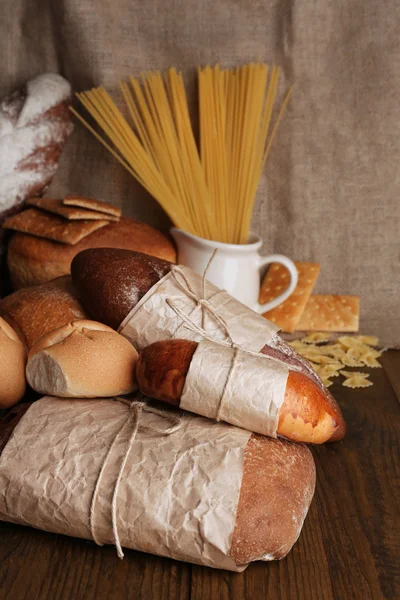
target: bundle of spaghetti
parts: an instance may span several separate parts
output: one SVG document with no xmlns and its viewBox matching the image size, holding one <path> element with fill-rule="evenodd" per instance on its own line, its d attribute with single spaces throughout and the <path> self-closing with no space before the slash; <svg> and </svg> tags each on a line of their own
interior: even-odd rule
<svg viewBox="0 0 400 600">
<path fill-rule="evenodd" d="M 267 64 L 251 64 L 223 71 L 218 66 L 199 69 L 200 155 L 198 150 L 191 122 L 182 74 L 173 69 L 169 69 L 165 81 L 159 72 L 144 73 L 139 80 L 131 76 L 128 83 L 119 83 L 131 121 L 131 125 L 102 86 L 76 95 L 109 139 L 102 137 L 76 110 L 72 111 L 119 161 L 148 191 L 162 206 L 176 226 L 204 238 L 231 243 L 247 243 L 258 183 L 278 124 L 288 100 L 290 91 L 286 96 L 273 128 L 271 128 L 271 117 L 278 84 L 279 70 L 273 66 L 269 80 Z"/>
<path fill-rule="evenodd" d="M 247 242 L 258 184 L 278 125 L 289 98 L 290 90 L 285 98 L 273 128 L 271 128 L 271 118 L 278 85 L 279 71 L 278 67 L 272 67 L 270 76 L 268 80 L 268 66 L 264 64 L 250 64 L 234 69 L 222 70 L 217 66 L 213 68 L 207 67 L 198 70 L 199 84 L 200 137 L 201 156 L 207 183 L 215 208 L 216 222 L 215 231 L 220 233 L 220 241 L 243 244 Z"/>
</svg>

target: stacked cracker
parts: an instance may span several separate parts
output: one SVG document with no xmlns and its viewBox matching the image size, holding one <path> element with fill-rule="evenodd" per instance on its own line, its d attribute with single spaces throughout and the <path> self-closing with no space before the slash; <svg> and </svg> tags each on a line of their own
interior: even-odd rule
<svg viewBox="0 0 400 600">
<path fill-rule="evenodd" d="M 119 221 L 121 214 L 120 209 L 108 203 L 95 200 L 76 195 L 69 195 L 62 200 L 46 198 L 31 198 L 25 203 L 31 207 L 9 218 L 4 223 L 2 227 L 25 233 L 70 245 L 74 245 L 90 234 L 113 221 Z"/>
<path fill-rule="evenodd" d="M 298 273 L 298 283 L 296 289 L 288 299 L 277 307 L 264 313 L 265 317 L 280 327 L 283 332 L 292 333 L 296 331 L 355 332 L 359 330 L 359 297 L 355 296 L 329 295 L 311 295 L 320 271 L 320 265 L 315 263 L 301 262 L 295 262 Z M 270 302 L 289 286 L 289 273 L 282 264 L 273 263 L 269 269 L 262 284 L 260 294 L 260 303 Z"/>
<path fill-rule="evenodd" d="M 359 331 L 359 297 L 338 295 L 311 295 L 320 271 L 320 265 L 315 263 L 295 262 L 298 273 L 298 284 L 292 295 L 278 307 L 266 312 L 263 316 L 280 327 L 283 332 L 292 334 L 298 331 L 309 332 L 306 336 L 289 343 L 298 353 L 309 361 L 327 388 L 333 384 L 332 378 L 343 375 L 342 385 L 351 388 L 364 388 L 373 385 L 366 371 L 349 371 L 345 368 L 377 368 L 382 366 L 377 360 L 383 352 L 375 348 L 378 344 L 378 339 L 373 336 L 344 336 L 333 338 L 332 334 L 326 332 L 349 333 Z M 269 269 L 262 283 L 260 294 L 260 303 L 268 302 L 278 296 L 289 284 L 289 273 L 281 264 L 273 263 Z"/>
</svg>

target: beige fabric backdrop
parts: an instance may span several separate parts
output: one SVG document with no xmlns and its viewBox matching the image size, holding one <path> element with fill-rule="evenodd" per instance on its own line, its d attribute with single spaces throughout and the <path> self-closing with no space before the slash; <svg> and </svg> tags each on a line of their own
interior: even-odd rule
<svg viewBox="0 0 400 600">
<path fill-rule="evenodd" d="M 76 91 L 101 83 L 112 89 L 119 78 L 150 68 L 164 69 L 173 65 L 183 69 L 193 92 L 195 77 L 194 65 L 219 62 L 227 66 L 256 59 L 278 62 L 283 69 L 285 83 L 295 83 L 295 91 L 272 152 L 259 190 L 253 228 L 265 239 L 265 252 L 281 252 L 299 260 L 320 262 L 322 268 L 316 292 L 361 295 L 362 331 L 379 335 L 385 344 L 400 344 L 400 165 L 400 40 L 399 36 L 400 4 L 397 0 L 301 0 L 145 0 L 3 0 L 0 4 L 0 55 L 2 59 L 1 95 L 42 71 L 58 71 L 69 79 Z M 169 223 L 158 206 L 80 125 L 70 141 L 50 193 L 59 194 L 74 191 L 113 200 L 128 213 L 166 230 Z"/>
</svg>

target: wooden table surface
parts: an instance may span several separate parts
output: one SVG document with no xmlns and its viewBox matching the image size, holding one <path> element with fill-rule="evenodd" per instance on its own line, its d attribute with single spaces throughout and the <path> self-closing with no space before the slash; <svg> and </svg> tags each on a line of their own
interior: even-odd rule
<svg viewBox="0 0 400 600">
<path fill-rule="evenodd" d="M 391 351 L 382 356 L 383 369 L 369 370 L 374 386 L 353 391 L 336 383 L 331 389 L 342 408 L 348 425 L 348 434 L 343 442 L 312 448 L 317 467 L 316 493 L 300 537 L 290 554 L 283 561 L 268 563 L 252 563 L 242 575 L 213 570 L 127 550 L 123 561 L 119 560 L 113 547 L 97 547 L 92 543 L 4 523 L 0 524 L 0 598 L 15 600 L 67 600 L 131 599 L 254 600 L 264 599 L 273 600 L 337 600 L 400 599 L 400 473 L 399 464 L 400 430 L 400 352 Z"/>
</svg>

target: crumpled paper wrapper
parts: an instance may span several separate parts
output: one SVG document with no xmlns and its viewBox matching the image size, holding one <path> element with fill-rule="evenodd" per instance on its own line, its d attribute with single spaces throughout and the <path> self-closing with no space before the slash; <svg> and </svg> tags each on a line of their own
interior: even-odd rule
<svg viewBox="0 0 400 600">
<path fill-rule="evenodd" d="M 154 342 L 167 339 L 178 338 L 201 342 L 202 336 L 192 331 L 165 301 L 169 299 L 198 325 L 204 329 L 211 338 L 218 340 L 230 341 L 226 332 L 211 313 L 186 294 L 177 283 L 171 271 L 147 292 L 141 300 L 130 312 L 117 330 L 132 343 L 138 351 Z M 228 326 L 233 342 L 245 349 L 257 352 L 277 336 L 278 327 L 231 296 L 206 280 L 205 285 L 205 297 L 213 308 L 224 320 Z M 203 278 L 187 267 L 179 265 L 197 299 L 203 298 Z M 179 281 L 184 285 L 183 279 L 177 275 Z"/>
<path fill-rule="evenodd" d="M 244 451 L 250 436 L 248 431 L 183 414 L 180 429 L 168 435 L 163 432 L 171 425 L 168 415 L 178 413 L 167 410 L 163 417 L 143 411 L 137 436 L 130 451 L 117 496 L 117 525 L 122 546 L 190 562 L 235 571 L 243 571 L 245 566 L 237 566 L 229 554 L 235 524 L 243 471 Z M 92 540 L 89 522 L 90 509 L 98 475 L 111 445 L 132 412 L 125 404 L 114 400 L 73 400 L 45 397 L 32 405 L 18 424 L 0 457 L 0 519 L 31 526 L 48 531 Z M 127 426 L 117 439 L 103 473 L 99 493 L 93 509 L 93 526 L 99 540 L 105 544 L 114 542 L 111 524 L 111 502 L 116 480 L 132 430 Z"/>
<path fill-rule="evenodd" d="M 289 370 L 288 365 L 261 355 L 250 354 L 240 349 L 235 351 L 232 347 L 205 340 L 200 342 L 193 356 L 186 379 L 180 402 L 180 407 L 200 415 L 214 419 L 219 419 L 248 430 L 276 438 L 279 410 L 283 403 Z"/>
</svg>

